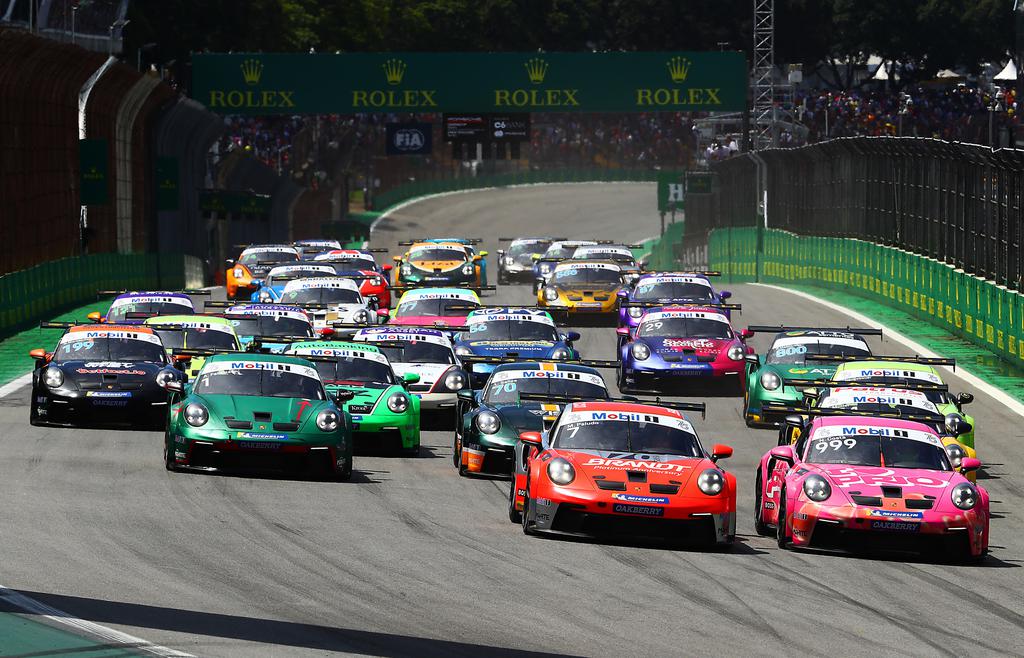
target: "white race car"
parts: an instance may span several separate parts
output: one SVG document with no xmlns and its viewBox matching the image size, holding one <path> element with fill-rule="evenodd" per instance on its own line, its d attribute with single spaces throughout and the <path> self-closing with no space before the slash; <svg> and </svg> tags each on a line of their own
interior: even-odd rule
<svg viewBox="0 0 1024 658">
<path fill-rule="evenodd" d="M 334 323 L 349 323 L 370 325 L 379 324 L 387 315 L 386 311 L 377 309 L 377 300 L 364 298 L 360 292 L 358 283 L 350 279 L 338 277 L 320 277 L 291 280 L 285 285 L 281 294 L 280 303 L 304 308 L 312 320 L 314 328 L 318 330 L 330 326 Z"/>
</svg>

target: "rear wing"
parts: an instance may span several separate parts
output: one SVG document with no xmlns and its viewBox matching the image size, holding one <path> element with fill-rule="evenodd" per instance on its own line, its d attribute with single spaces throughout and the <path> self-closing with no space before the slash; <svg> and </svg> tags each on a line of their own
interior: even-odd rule
<svg viewBox="0 0 1024 658">
<path fill-rule="evenodd" d="M 822 331 L 865 335 L 882 336 L 882 329 L 847 327 L 819 327 L 797 326 L 771 325 L 751 325 L 747 328 L 754 333 L 779 333 L 791 331 Z"/>
<path fill-rule="evenodd" d="M 561 237 L 554 237 L 552 238 L 542 237 L 540 238 L 525 238 L 541 241 L 550 241 L 548 242 L 565 241 L 569 238 Z M 511 243 L 522 238 L 517 238 L 499 237 L 497 242 L 504 242 Z"/>
<path fill-rule="evenodd" d="M 98 326 L 90 321 L 81 321 L 55 322 L 44 321 L 39 323 L 39 329 L 62 329 L 66 330 L 78 326 L 89 326 L 87 325 Z"/>
<path fill-rule="evenodd" d="M 659 307 L 699 307 L 712 308 L 726 310 L 742 310 L 742 304 L 724 303 L 681 302 L 655 302 L 633 301 L 624 301 L 619 304 L 623 307 L 658 308 Z"/>
<path fill-rule="evenodd" d="M 182 348 L 171 350 L 172 356 L 205 357 L 213 356 L 219 354 L 240 354 L 245 352 L 237 350 L 233 350 L 221 348 Z"/>
<path fill-rule="evenodd" d="M 172 294 L 182 294 L 194 296 L 210 296 L 212 291 L 203 289 L 184 289 L 182 290 L 163 291 L 115 290 L 100 290 L 96 292 L 97 296 L 106 296 L 128 294 L 133 293 L 143 295 Z"/>
<path fill-rule="evenodd" d="M 904 390 L 928 392 L 945 392 L 949 390 L 948 385 L 920 382 L 911 382 L 889 385 L 880 385 L 862 381 L 858 381 L 808 380 L 782 379 L 783 387 L 796 388 L 859 388 L 882 387 L 897 390 Z"/>
<path fill-rule="evenodd" d="M 809 360 L 827 362 L 864 362 L 883 361 L 903 363 L 909 363 L 933 366 L 942 366 L 951 367 L 955 370 L 956 363 L 955 359 L 949 358 L 912 356 L 895 356 L 873 355 L 868 358 L 862 356 L 848 355 L 819 355 L 814 354 L 805 356 L 805 361 Z"/>
<path fill-rule="evenodd" d="M 539 358 L 523 358 L 507 356 L 502 357 L 469 355 L 459 357 L 461 362 L 470 366 L 475 363 L 486 364 L 536 363 L 549 363 L 565 365 L 575 365 L 606 369 L 617 369 L 621 363 L 617 360 L 594 360 L 590 359 L 572 360 L 566 360 Z"/>
<path fill-rule="evenodd" d="M 495 291 L 497 287 L 493 285 L 483 286 L 478 286 L 467 284 L 439 284 L 435 282 L 407 285 L 392 286 L 390 290 L 405 292 L 405 291 L 418 290 L 432 288 L 454 288 L 470 290 L 475 292 L 488 291 Z"/>
<path fill-rule="evenodd" d="M 655 400 L 643 400 L 631 397 L 618 398 L 610 397 L 593 397 L 546 394 L 520 393 L 518 397 L 522 400 L 545 402 L 556 404 L 568 404 L 576 402 L 616 402 L 638 404 L 647 404 L 680 411 L 686 411 L 701 412 L 702 418 L 706 418 L 706 403 L 696 403 Z"/>
<path fill-rule="evenodd" d="M 704 270 L 689 270 L 685 271 L 671 270 L 647 270 L 644 275 L 657 274 L 688 276 L 719 277 L 723 275 L 720 271 Z M 641 248 L 638 246 L 631 246 L 631 248 Z"/>
<path fill-rule="evenodd" d="M 926 423 L 945 423 L 945 416 L 941 414 L 920 413 L 908 414 L 840 409 L 806 408 L 774 403 L 765 403 L 762 407 L 763 413 L 782 414 L 788 414 L 813 417 L 860 417 L 893 419 Z"/>
<path fill-rule="evenodd" d="M 448 241 L 457 243 L 473 245 L 481 244 L 484 240 L 480 238 L 455 238 L 451 240 L 446 240 L 438 238 L 420 238 L 418 239 L 406 240 L 397 242 L 397 246 L 411 246 L 415 244 L 435 240 L 440 240 L 444 242 Z"/>
<path fill-rule="evenodd" d="M 262 304 L 266 305 L 283 306 L 296 309 L 301 311 L 300 305 L 296 304 L 273 302 L 258 302 L 234 300 L 213 300 L 204 302 L 204 310 L 210 308 L 229 308 L 237 306 L 258 305 Z"/>
<path fill-rule="evenodd" d="M 483 304 L 475 306 L 467 305 L 447 305 L 444 309 L 452 311 L 474 311 L 481 310 L 485 311 L 489 309 L 508 309 L 508 314 L 513 314 L 520 311 L 526 311 L 533 314 L 546 313 L 557 323 L 564 324 L 568 322 L 569 318 L 569 314 L 567 308 L 554 307 L 550 308 L 546 307 L 532 306 L 512 306 L 505 304 Z"/>
</svg>

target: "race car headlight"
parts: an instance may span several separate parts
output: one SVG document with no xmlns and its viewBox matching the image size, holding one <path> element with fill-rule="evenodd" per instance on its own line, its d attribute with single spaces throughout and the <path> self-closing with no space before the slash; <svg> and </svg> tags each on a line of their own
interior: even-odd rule
<svg viewBox="0 0 1024 658">
<path fill-rule="evenodd" d="M 382 285 L 383 285 L 383 283 L 382 279 L 378 278 L 374 277 L 376 278 L 369 279 L 369 285 L 372 287 L 378 287 Z"/>
<path fill-rule="evenodd" d="M 401 267 L 401 271 L 402 275 L 407 276 L 411 275 L 412 273 L 412 268 L 410 264 L 403 264 Z"/>
<path fill-rule="evenodd" d="M 742 361 L 745 355 L 745 351 L 743 347 L 735 345 L 728 349 L 727 355 L 730 360 L 737 361 Z"/>
<path fill-rule="evenodd" d="M 497 433 L 501 426 L 499 417 L 495 413 L 488 411 L 481 411 L 476 418 L 476 424 L 481 433 L 491 435 Z"/>
<path fill-rule="evenodd" d="M 463 266 L 462 271 L 463 274 L 468 276 L 473 274 L 475 270 L 474 266 L 471 264 L 467 264 Z"/>
<path fill-rule="evenodd" d="M 269 291 L 265 290 L 260 290 L 259 295 L 259 300 L 262 302 L 270 302 L 273 300 L 272 296 Z"/>
<path fill-rule="evenodd" d="M 235 267 L 233 273 L 234 278 L 239 279 L 243 278 L 245 274 L 245 270 L 240 267 Z"/>
<path fill-rule="evenodd" d="M 187 423 L 192 426 L 197 427 L 205 425 L 209 419 L 209 414 L 206 408 L 201 405 L 194 403 L 189 403 L 184 410 L 184 416 Z"/>
<path fill-rule="evenodd" d="M 764 372 L 760 377 L 760 385 L 766 390 L 773 391 L 779 388 L 782 382 L 780 377 L 775 372 Z"/>
<path fill-rule="evenodd" d="M 648 359 L 650 356 L 650 348 L 645 343 L 637 342 L 632 344 L 630 350 L 632 355 L 635 359 L 640 361 Z"/>
<path fill-rule="evenodd" d="M 387 406 L 390 411 L 394 413 L 405 413 L 409 407 L 409 397 L 402 393 L 393 393 L 387 400 Z"/>
<path fill-rule="evenodd" d="M 702 493 L 711 496 L 717 495 L 722 492 L 725 480 L 721 472 L 715 469 L 707 469 L 700 474 L 697 481 L 698 487 Z"/>
<path fill-rule="evenodd" d="M 630 317 L 635 319 L 639 319 L 644 313 L 644 309 L 641 307 L 628 307 L 627 312 Z"/>
<path fill-rule="evenodd" d="M 552 352 L 550 357 L 551 359 L 566 360 L 570 359 L 572 355 L 569 349 L 564 347 L 559 347 Z"/>
<path fill-rule="evenodd" d="M 826 500 L 831 496 L 832 490 L 830 485 L 826 479 L 818 475 L 812 474 L 804 481 L 803 486 L 804 492 L 807 497 L 813 501 L 818 502 L 822 502 Z"/>
<path fill-rule="evenodd" d="M 455 354 L 458 356 L 471 356 L 473 353 L 471 349 L 465 346 L 457 346 L 455 349 Z"/>
<path fill-rule="evenodd" d="M 570 484 L 575 479 L 575 471 L 571 463 L 562 458 L 555 458 L 547 465 L 547 473 L 552 482 L 562 486 Z"/>
<path fill-rule="evenodd" d="M 958 443 L 952 443 L 945 446 L 945 450 L 951 463 L 954 468 L 960 468 L 963 458 L 967 456 L 966 452 Z"/>
<path fill-rule="evenodd" d="M 978 491 L 972 484 L 966 483 L 960 483 L 953 488 L 951 492 L 951 500 L 956 507 L 963 510 L 968 510 L 972 509 L 977 505 L 978 499 Z"/>
<path fill-rule="evenodd" d="M 549 287 L 544 289 L 544 298 L 548 301 L 555 301 L 559 298 L 558 291 L 554 288 Z"/>
<path fill-rule="evenodd" d="M 956 413 L 950 413 L 945 416 L 944 427 L 947 432 L 955 436 L 957 433 L 957 427 L 960 423 L 965 422 L 962 416 Z"/>
<path fill-rule="evenodd" d="M 317 427 L 322 431 L 327 432 L 333 432 L 338 428 L 340 419 L 338 412 L 332 409 L 329 409 L 322 411 L 317 415 L 316 422 Z"/>
<path fill-rule="evenodd" d="M 368 311 L 364 310 L 360 310 L 353 315 L 353 321 L 356 323 L 368 323 L 370 320 L 370 315 Z"/>
<path fill-rule="evenodd" d="M 457 391 L 461 390 L 466 386 L 467 378 L 463 372 L 458 370 L 448 373 L 444 380 L 444 386 L 450 391 Z"/>
<path fill-rule="evenodd" d="M 177 379 L 174 373 L 166 370 L 162 370 L 156 374 L 156 381 L 157 385 L 161 387 L 165 387 L 169 382 Z"/>
<path fill-rule="evenodd" d="M 543 274 L 547 275 L 546 274 L 550 272 L 552 266 L 548 265 L 542 265 L 539 267 L 539 271 Z"/>
<path fill-rule="evenodd" d="M 61 370 L 54 366 L 48 366 L 44 372 L 44 381 L 46 385 L 52 388 L 58 388 L 64 384 L 64 376 Z"/>
</svg>

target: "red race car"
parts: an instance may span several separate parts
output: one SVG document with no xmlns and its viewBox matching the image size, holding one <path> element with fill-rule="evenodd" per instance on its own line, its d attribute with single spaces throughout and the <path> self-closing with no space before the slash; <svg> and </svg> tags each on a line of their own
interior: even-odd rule
<svg viewBox="0 0 1024 658">
<path fill-rule="evenodd" d="M 578 536 L 620 535 L 665 538 L 707 545 L 729 545 L 734 541 L 736 524 L 736 477 L 717 466 L 717 460 L 731 456 L 732 448 L 716 444 L 708 454 L 681 410 L 704 411 L 704 403 L 645 403 L 612 399 L 569 403 L 547 432 L 522 432 L 515 450 L 516 471 L 509 494 L 509 517 L 514 522 L 520 522 L 525 534 L 548 533 Z M 570 401 L 538 395 L 537 400 L 564 404 Z"/>
<path fill-rule="evenodd" d="M 389 264 L 378 266 L 372 253 L 367 250 L 341 249 L 334 249 L 315 256 L 314 261 L 318 264 L 329 264 L 333 266 L 337 275 L 344 278 L 351 278 L 361 281 L 359 292 L 365 297 L 372 295 L 377 296 L 379 308 L 389 309 L 391 305 L 391 294 L 388 282 L 389 273 L 393 267 Z"/>
</svg>

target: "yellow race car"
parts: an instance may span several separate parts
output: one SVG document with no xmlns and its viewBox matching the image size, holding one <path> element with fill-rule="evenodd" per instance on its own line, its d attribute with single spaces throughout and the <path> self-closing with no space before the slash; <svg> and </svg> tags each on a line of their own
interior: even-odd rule
<svg viewBox="0 0 1024 658">
<path fill-rule="evenodd" d="M 586 261 L 566 261 L 558 264 L 551 273 L 544 278 L 538 290 L 538 306 L 563 309 L 572 317 L 583 319 L 605 320 L 611 323 L 617 322 L 618 308 L 618 294 L 625 284 L 621 268 L 614 262 L 602 260 L 590 260 Z"/>
<path fill-rule="evenodd" d="M 392 257 L 396 264 L 395 273 L 395 284 L 405 286 L 417 286 L 440 287 L 465 285 L 477 287 L 482 286 L 480 262 L 486 253 L 476 254 L 466 245 L 453 242 L 420 241 L 412 244 L 404 255 Z"/>
</svg>

